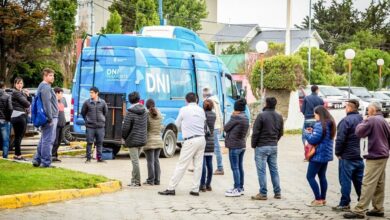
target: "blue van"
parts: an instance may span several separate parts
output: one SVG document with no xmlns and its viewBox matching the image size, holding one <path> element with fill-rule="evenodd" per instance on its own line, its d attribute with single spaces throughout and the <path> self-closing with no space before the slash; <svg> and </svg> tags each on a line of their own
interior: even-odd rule
<svg viewBox="0 0 390 220">
<path fill-rule="evenodd" d="M 76 70 L 73 81 L 72 96 L 73 109 L 72 113 L 73 133 L 76 137 L 84 137 L 86 128 L 80 112 L 83 102 L 89 98 L 89 89 L 93 86 L 99 87 L 100 95 L 107 103 L 109 111 L 107 116 L 105 134 L 105 147 L 112 147 L 115 155 L 119 150 L 121 145 L 121 133 L 122 121 L 129 106 L 128 94 L 134 91 L 140 92 L 142 103 L 150 98 L 154 99 L 157 107 L 163 115 L 162 135 L 164 144 L 163 156 L 170 157 L 174 155 L 177 143 L 180 147 L 181 135 L 174 123 L 180 108 L 185 105 L 185 95 L 189 92 L 195 92 L 201 98 L 203 88 L 208 87 L 219 98 L 224 117 L 224 123 L 228 120 L 233 110 L 234 103 L 240 96 L 230 74 L 225 66 L 216 56 L 211 54 L 206 45 L 193 31 L 181 27 L 167 26 L 151 26 L 142 28 L 140 36 L 121 34 L 96 35 L 91 38 L 90 47 L 83 48 Z"/>
</svg>

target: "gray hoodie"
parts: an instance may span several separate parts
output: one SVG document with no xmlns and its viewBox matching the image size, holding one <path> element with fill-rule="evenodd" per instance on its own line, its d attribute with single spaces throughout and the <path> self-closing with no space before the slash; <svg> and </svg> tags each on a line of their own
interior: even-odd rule
<svg viewBox="0 0 390 220">
<path fill-rule="evenodd" d="M 54 92 L 51 88 L 51 85 L 43 81 L 39 84 L 36 95 L 40 94 L 41 96 L 42 101 L 43 105 L 46 115 L 48 121 L 51 122 L 53 118 L 58 118 L 58 107 L 57 100 L 56 96 Z"/>
</svg>

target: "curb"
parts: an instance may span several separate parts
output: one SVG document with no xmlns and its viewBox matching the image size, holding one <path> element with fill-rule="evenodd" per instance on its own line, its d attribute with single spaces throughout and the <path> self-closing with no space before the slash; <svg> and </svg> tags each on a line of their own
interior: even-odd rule
<svg viewBox="0 0 390 220">
<path fill-rule="evenodd" d="M 96 184 L 96 188 L 78 189 L 50 190 L 44 191 L 39 191 L 30 193 L 26 193 L 0 196 L 0 210 L 7 209 L 12 209 L 24 207 L 44 204 L 54 202 L 64 201 L 72 199 L 99 195 L 103 193 L 109 193 L 119 191 L 122 187 L 120 181 L 111 181 L 103 183 Z"/>
<path fill-rule="evenodd" d="M 58 155 L 66 155 L 70 153 L 83 153 L 87 150 L 83 149 L 76 149 L 74 150 L 62 151 L 58 152 Z M 33 158 L 34 154 L 23 154 L 22 156 L 25 158 Z M 8 156 L 9 158 L 13 158 L 14 154 L 9 154 Z"/>
</svg>

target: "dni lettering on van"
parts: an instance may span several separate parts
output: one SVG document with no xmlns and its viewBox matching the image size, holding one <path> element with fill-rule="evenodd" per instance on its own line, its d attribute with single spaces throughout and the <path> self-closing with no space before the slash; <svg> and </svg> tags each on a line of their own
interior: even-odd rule
<svg viewBox="0 0 390 220">
<path fill-rule="evenodd" d="M 162 73 L 159 71 L 148 71 L 146 74 L 146 84 L 147 92 L 152 93 L 170 93 L 170 83 L 169 74 L 167 73 Z"/>
<path fill-rule="evenodd" d="M 120 68 L 116 69 L 111 68 L 113 69 L 107 69 L 106 72 L 106 79 L 109 81 L 126 81 L 129 77 L 129 73 L 126 73 L 126 71 L 120 71 L 122 70 Z"/>
</svg>

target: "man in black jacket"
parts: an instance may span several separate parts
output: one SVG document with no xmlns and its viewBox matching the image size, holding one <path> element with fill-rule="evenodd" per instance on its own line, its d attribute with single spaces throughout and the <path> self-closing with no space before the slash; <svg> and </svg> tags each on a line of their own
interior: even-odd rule
<svg viewBox="0 0 390 220">
<path fill-rule="evenodd" d="M 363 119 L 358 111 L 359 101 L 355 100 L 349 100 L 346 105 L 346 109 L 347 116 L 340 121 L 337 128 L 337 134 L 335 150 L 335 154 L 339 159 L 339 180 L 341 187 L 341 194 L 342 194 L 340 202 L 338 206 L 331 208 L 335 211 L 346 211 L 350 210 L 350 204 L 351 200 L 350 196 L 351 190 L 351 180 L 359 199 L 361 194 L 361 189 L 364 171 L 364 164 L 360 150 L 360 138 L 356 137 L 355 130 L 357 125 L 361 123 Z"/>
<path fill-rule="evenodd" d="M 147 139 L 147 113 L 145 107 L 139 103 L 140 99 L 140 96 L 138 92 L 133 92 L 128 95 L 129 101 L 131 105 L 127 113 L 123 123 L 122 130 L 122 137 L 125 141 L 125 147 L 129 147 L 129 152 L 133 167 L 132 174 L 131 184 L 127 185 L 133 187 L 137 187 L 141 186 L 141 181 L 139 163 L 139 157 L 141 150 L 142 146 L 146 145 Z"/>
<path fill-rule="evenodd" d="M 280 179 L 279 178 L 277 163 L 277 144 L 283 134 L 283 117 L 275 111 L 275 107 L 278 101 L 274 97 L 270 97 L 266 99 L 266 105 L 262 112 L 257 117 L 253 127 L 252 140 L 252 148 L 255 148 L 255 159 L 258 177 L 260 187 L 259 194 L 252 196 L 252 200 L 267 200 L 267 192 L 266 169 L 266 164 L 268 163 L 269 168 L 274 191 L 274 198 L 281 199 Z"/>
<path fill-rule="evenodd" d="M 5 92 L 5 83 L 2 81 L 0 81 L 0 128 L 0 132 L 2 143 L 2 154 L 3 158 L 8 158 L 9 141 L 10 131 L 10 119 L 12 112 L 12 103 L 11 96 Z"/>
<path fill-rule="evenodd" d="M 105 162 L 102 158 L 102 154 L 103 142 L 105 134 L 105 123 L 106 119 L 105 117 L 108 111 L 108 107 L 104 100 L 99 98 L 99 89 L 93 86 L 90 90 L 90 99 L 85 101 L 82 107 L 81 114 L 85 120 L 86 130 L 87 148 L 86 154 L 87 158 L 86 163 L 91 162 L 91 151 L 92 145 L 95 140 L 95 144 L 97 152 L 97 162 Z"/>
</svg>

